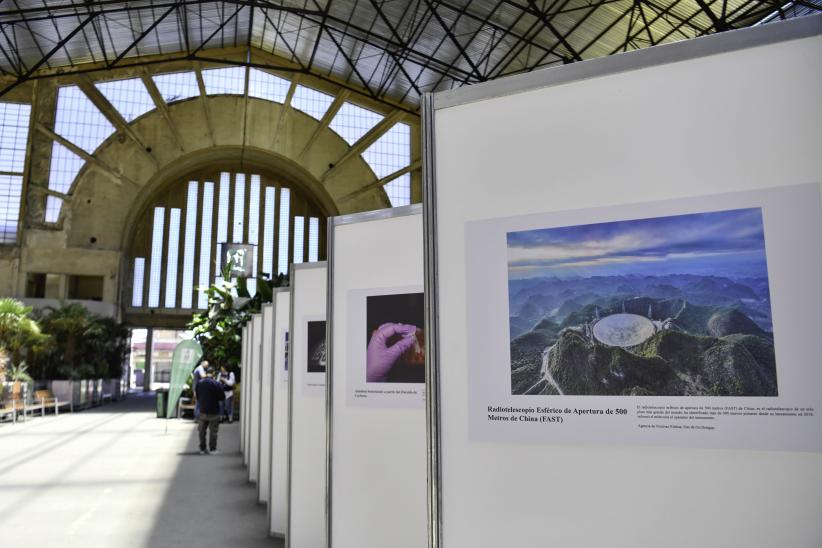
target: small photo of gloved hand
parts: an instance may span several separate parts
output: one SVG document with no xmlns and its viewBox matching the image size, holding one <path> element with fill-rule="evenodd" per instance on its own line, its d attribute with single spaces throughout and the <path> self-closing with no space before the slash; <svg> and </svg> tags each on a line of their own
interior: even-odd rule
<svg viewBox="0 0 822 548">
<path fill-rule="evenodd" d="M 424 383 L 424 306 L 423 293 L 407 293 L 403 294 L 367 296 L 367 316 L 366 381 L 370 383 Z"/>
</svg>

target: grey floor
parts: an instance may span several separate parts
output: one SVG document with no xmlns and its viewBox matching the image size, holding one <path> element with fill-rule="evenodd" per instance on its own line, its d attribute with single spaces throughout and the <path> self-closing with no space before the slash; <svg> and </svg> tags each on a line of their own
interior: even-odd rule
<svg viewBox="0 0 822 548">
<path fill-rule="evenodd" d="M 256 488 L 248 482 L 239 451 L 239 424 L 221 426 L 219 455 L 200 456 L 198 452 L 195 426 L 191 421 L 169 420 L 167 435 L 164 420 L 155 418 L 153 397 L 132 396 L 125 400 L 78 413 L 30 419 L 25 423 L 0 423 L 0 543 L 5 547 L 150 547 L 165 548 L 188 547 L 204 548 L 215 547 L 283 547 L 282 541 L 267 537 L 266 506 L 256 504 Z"/>
</svg>

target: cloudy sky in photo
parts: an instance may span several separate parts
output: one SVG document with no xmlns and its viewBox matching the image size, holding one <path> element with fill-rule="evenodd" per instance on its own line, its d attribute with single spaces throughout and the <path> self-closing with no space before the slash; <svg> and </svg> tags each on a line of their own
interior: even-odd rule
<svg viewBox="0 0 822 548">
<path fill-rule="evenodd" d="M 767 277 L 763 222 L 760 208 L 702 213 L 515 232 L 507 233 L 509 278 L 513 279 L 552 276 L 561 278 L 618 275 L 646 275 L 691 274 L 736 277 Z"/>
</svg>

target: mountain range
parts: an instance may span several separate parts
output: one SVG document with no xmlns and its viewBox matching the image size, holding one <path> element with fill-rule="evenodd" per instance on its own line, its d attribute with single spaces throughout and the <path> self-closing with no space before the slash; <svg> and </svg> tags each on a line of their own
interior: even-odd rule
<svg viewBox="0 0 822 548">
<path fill-rule="evenodd" d="M 776 396 L 778 391 L 767 278 L 731 278 L 691 275 L 654 276 L 615 276 L 571 279 L 544 278 L 512 281 L 509 285 L 512 385 L 512 394 L 556 394 L 559 387 L 565 394 L 587 395 Z M 627 348 L 607 346 L 593 339 L 585 328 L 600 318 L 622 312 L 650 317 L 659 327 L 657 332 L 638 346 Z M 544 366 L 553 382 L 545 381 Z"/>
</svg>

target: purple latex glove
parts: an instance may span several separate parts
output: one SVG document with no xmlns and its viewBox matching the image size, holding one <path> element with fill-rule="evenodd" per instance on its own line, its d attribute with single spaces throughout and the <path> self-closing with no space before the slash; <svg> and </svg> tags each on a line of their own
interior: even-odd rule
<svg viewBox="0 0 822 548">
<path fill-rule="evenodd" d="M 384 382 L 387 376 L 399 358 L 416 343 L 415 335 L 417 327 L 413 325 L 394 323 L 387 323 L 380 326 L 373 334 L 367 347 L 366 364 L 367 382 Z M 389 347 L 387 341 L 396 335 L 403 337 Z"/>
</svg>

